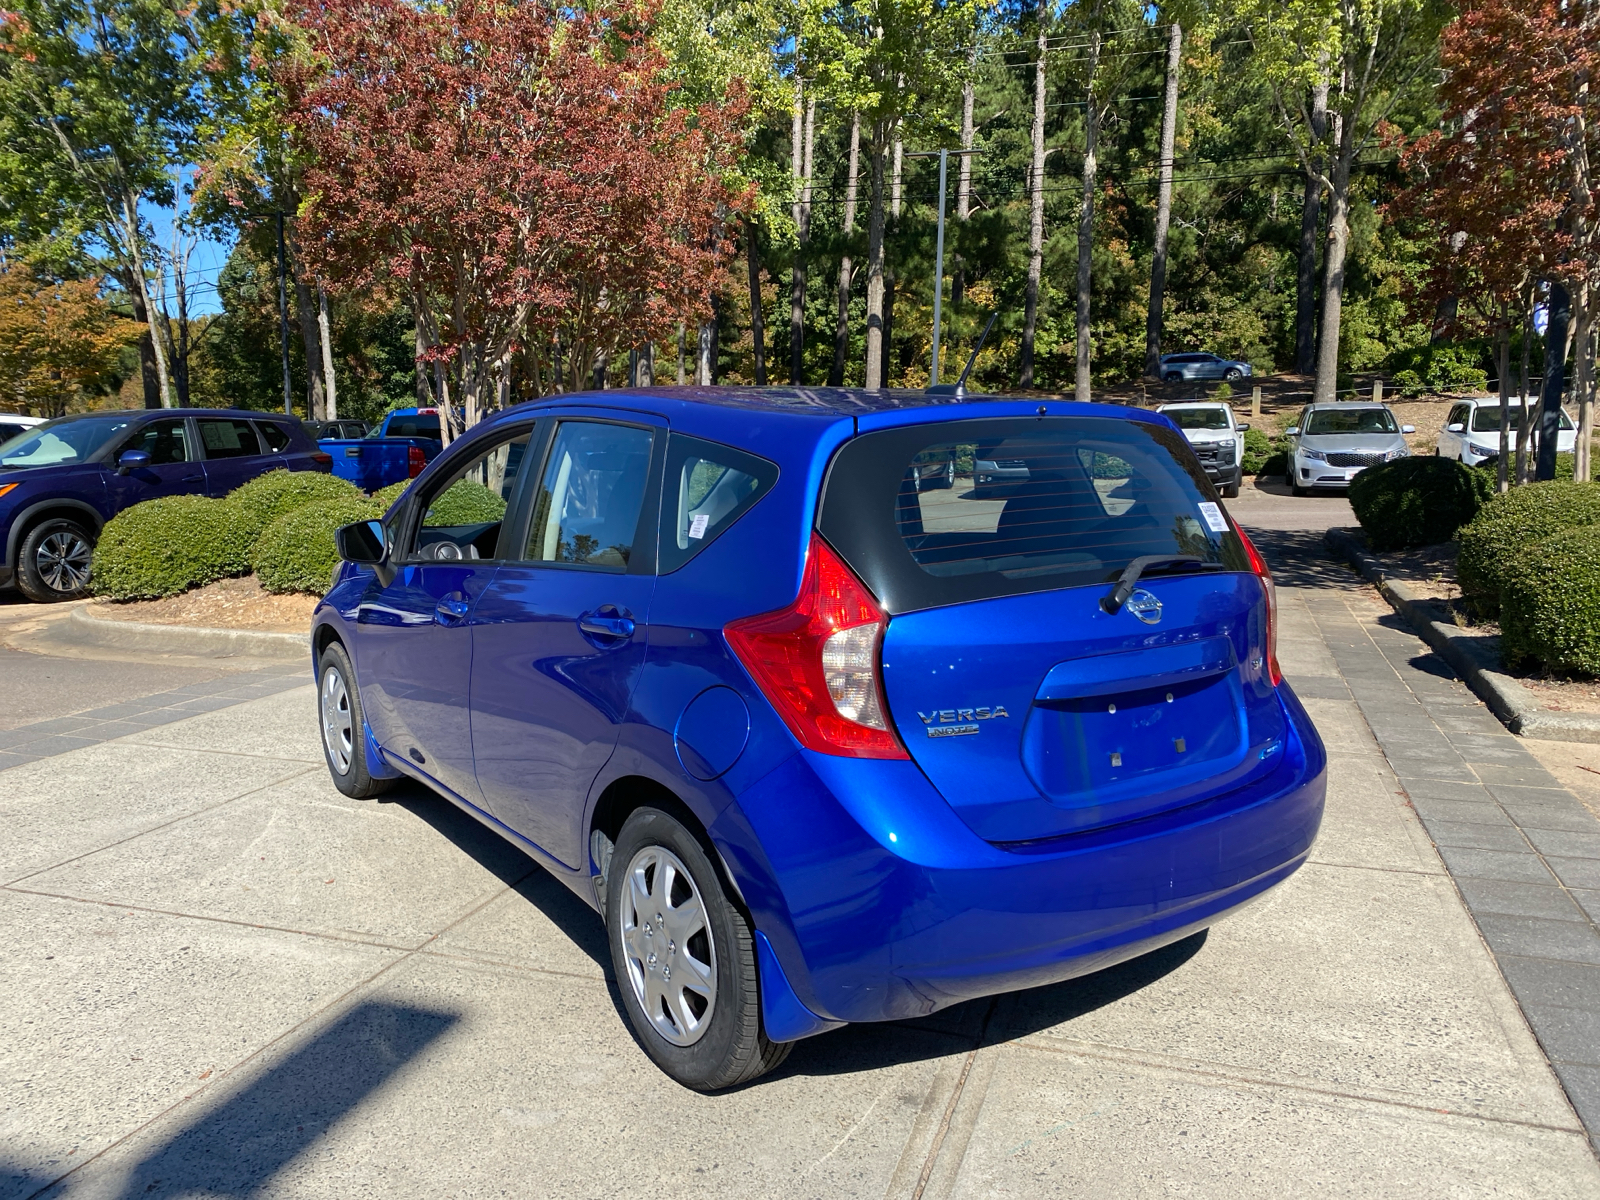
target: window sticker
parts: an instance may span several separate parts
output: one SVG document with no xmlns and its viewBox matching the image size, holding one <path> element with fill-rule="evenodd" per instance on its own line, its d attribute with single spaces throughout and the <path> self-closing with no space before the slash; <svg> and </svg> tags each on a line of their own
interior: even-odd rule
<svg viewBox="0 0 1600 1200">
<path fill-rule="evenodd" d="M 703 513 L 694 515 L 691 519 L 688 535 L 691 539 L 703 539 L 710 520 L 710 515 Z"/>
<path fill-rule="evenodd" d="M 1197 505 L 1200 512 L 1210 530 L 1214 532 L 1227 532 L 1229 525 L 1218 504 L 1211 502 L 1202 502 Z"/>
</svg>

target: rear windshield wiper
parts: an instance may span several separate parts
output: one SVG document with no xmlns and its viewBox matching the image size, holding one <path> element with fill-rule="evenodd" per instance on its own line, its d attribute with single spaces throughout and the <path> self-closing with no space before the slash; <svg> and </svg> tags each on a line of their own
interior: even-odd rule
<svg viewBox="0 0 1600 1200">
<path fill-rule="evenodd" d="M 1138 556 L 1128 564 L 1112 591 L 1100 600 L 1100 607 L 1109 614 L 1116 614 L 1131 595 L 1142 574 L 1151 568 L 1173 566 L 1215 566 L 1198 556 L 1178 554 Z"/>
</svg>

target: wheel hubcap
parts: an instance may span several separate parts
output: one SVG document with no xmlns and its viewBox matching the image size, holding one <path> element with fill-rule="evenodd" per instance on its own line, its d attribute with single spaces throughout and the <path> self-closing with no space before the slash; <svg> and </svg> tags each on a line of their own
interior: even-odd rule
<svg viewBox="0 0 1600 1200">
<path fill-rule="evenodd" d="M 657 1033 L 673 1045 L 690 1046 L 702 1037 L 714 1013 L 716 994 L 716 954 L 701 894 L 683 861 L 664 847 L 649 845 L 635 854 L 627 869 L 618 915 L 621 937 L 633 994 Z"/>
<path fill-rule="evenodd" d="M 353 725 L 349 693 L 342 675 L 337 668 L 329 667 L 324 674 L 320 698 L 323 738 L 327 752 L 339 775 L 347 774 L 351 765 L 353 750 Z"/>
<path fill-rule="evenodd" d="M 41 577 L 48 587 L 57 592 L 68 593 L 79 591 L 86 587 L 89 581 L 92 548 L 84 537 L 74 532 L 60 531 L 49 535 L 40 542 L 36 555 L 36 564 Z"/>
</svg>

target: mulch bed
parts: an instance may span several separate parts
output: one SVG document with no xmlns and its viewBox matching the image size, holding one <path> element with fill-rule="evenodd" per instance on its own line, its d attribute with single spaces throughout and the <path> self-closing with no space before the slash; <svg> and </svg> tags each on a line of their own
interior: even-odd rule
<svg viewBox="0 0 1600 1200">
<path fill-rule="evenodd" d="M 277 595 L 264 591 L 252 574 L 241 578 L 223 580 L 180 595 L 156 600 L 121 602 L 98 600 L 91 604 L 90 611 L 95 617 L 105 619 L 203 627 L 303 633 L 309 629 L 312 612 L 319 597 L 295 594 Z"/>
</svg>

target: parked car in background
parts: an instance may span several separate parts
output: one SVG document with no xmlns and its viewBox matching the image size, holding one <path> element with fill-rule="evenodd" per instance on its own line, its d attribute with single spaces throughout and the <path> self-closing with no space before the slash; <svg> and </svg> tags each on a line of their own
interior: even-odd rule
<svg viewBox="0 0 1600 1200">
<path fill-rule="evenodd" d="M 45 419 L 0 412 L 0 444 L 44 423 Z"/>
<path fill-rule="evenodd" d="M 234 410 L 165 409 L 81 414 L 41 423 L 0 446 L 0 530 L 5 556 L 0 569 L 0 587 L 15 586 L 35 602 L 71 599 L 87 594 L 93 546 L 105 522 L 125 508 L 148 499 L 181 494 L 223 496 L 246 481 L 274 469 L 327 471 L 332 463 L 294 418 Z"/>
<path fill-rule="evenodd" d="M 1477 465 L 1499 454 L 1501 414 L 1498 397 L 1476 397 L 1452 403 L 1436 442 L 1436 451 L 1440 456 L 1456 459 L 1470 465 Z M 1570 453 L 1575 449 L 1576 429 L 1571 417 L 1563 409 L 1557 436 L 1557 452 Z M 1513 449 L 1524 411 L 1521 397 L 1511 397 L 1508 403 L 1508 442 Z M 1531 406 L 1537 418 L 1538 404 L 1536 399 Z M 1537 442 L 1537 424 L 1533 441 Z"/>
<path fill-rule="evenodd" d="M 1253 375 L 1249 362 L 1225 359 L 1213 354 L 1200 352 L 1187 352 L 1162 356 L 1160 360 L 1160 378 L 1164 383 L 1213 380 L 1232 380 Z"/>
<path fill-rule="evenodd" d="M 339 530 L 340 565 L 313 618 L 321 739 L 333 783 L 349 797 L 370 797 L 401 776 L 430 787 L 530 855 L 603 917 L 620 1005 L 645 1051 L 677 1082 L 706 1091 L 741 1084 L 778 1065 L 792 1042 L 851 1022 L 906 1021 L 969 1000 L 1094 972 L 1204 929 L 1287 878 L 1308 857 L 1323 810 L 1326 756 L 1314 727 L 1277 667 L 1274 587 L 1260 554 L 1218 504 L 1188 445 L 1164 417 L 1124 406 L 838 390 L 685 388 L 567 395 L 508 408 L 454 441 L 382 518 Z M 1005 497 L 978 501 L 963 483 L 978 461 L 1022 464 Z M 925 466 L 955 462 L 956 486 L 923 488 Z"/>
<path fill-rule="evenodd" d="M 367 422 L 354 419 L 340 418 L 321 421 L 304 421 L 303 423 L 314 439 L 352 439 L 366 437 L 370 428 Z"/>
<path fill-rule="evenodd" d="M 1242 461 L 1244 454 L 1244 434 L 1251 426 L 1237 421 L 1232 409 L 1225 404 L 1195 402 L 1159 405 L 1156 411 L 1170 418 L 1183 433 L 1212 482 L 1220 487 L 1225 498 L 1237 498 L 1242 483 Z"/>
<path fill-rule="evenodd" d="M 317 444 L 332 457 L 332 473 L 370 492 L 417 476 L 442 449 L 442 432 L 437 408 L 411 408 L 391 410 L 377 429 L 360 436 L 322 437 Z"/>
<path fill-rule="evenodd" d="M 1400 425 L 1388 405 L 1369 402 L 1341 402 L 1306 405 L 1295 425 L 1286 430 L 1290 443 L 1289 463 L 1286 480 L 1296 496 L 1305 496 L 1316 490 L 1347 487 L 1351 479 L 1368 466 L 1407 456 L 1411 453 L 1403 435 L 1415 432 L 1413 425 Z"/>
</svg>

